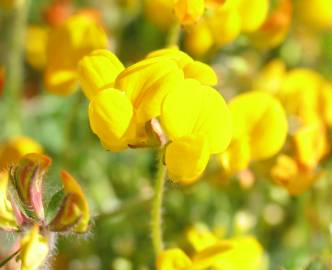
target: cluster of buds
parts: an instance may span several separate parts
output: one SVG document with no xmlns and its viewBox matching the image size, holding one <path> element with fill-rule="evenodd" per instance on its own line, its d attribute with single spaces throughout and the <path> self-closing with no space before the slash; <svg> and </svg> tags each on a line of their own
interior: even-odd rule
<svg viewBox="0 0 332 270">
<path fill-rule="evenodd" d="M 21 262 L 21 269 L 28 270 L 33 270 L 38 268 L 45 260 L 49 253 L 55 238 L 55 233 L 60 232 L 68 232 L 83 233 L 88 230 L 90 217 L 88 204 L 80 186 L 77 182 L 70 174 L 65 171 L 61 171 L 61 180 L 63 185 L 63 189 L 55 194 L 47 208 L 44 207 L 43 192 L 42 193 L 44 177 L 51 163 L 51 158 L 41 154 L 32 153 L 24 156 L 20 159 L 16 165 L 11 167 L 8 172 L 4 171 L 0 173 L 0 230 L 12 232 L 23 233 L 23 237 L 20 242 L 19 254 Z M 56 204 L 56 202 L 60 201 L 57 206 Z"/>
</svg>

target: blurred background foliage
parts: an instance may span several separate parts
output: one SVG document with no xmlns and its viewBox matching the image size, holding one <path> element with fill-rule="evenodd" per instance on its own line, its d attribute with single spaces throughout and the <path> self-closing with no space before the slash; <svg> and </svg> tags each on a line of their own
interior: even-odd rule
<svg viewBox="0 0 332 270">
<path fill-rule="evenodd" d="M 80 238 L 69 235 L 60 237 L 51 268 L 75 270 L 112 269 L 117 270 L 143 270 L 154 269 L 154 260 L 149 230 L 150 206 L 155 169 L 156 153 L 147 149 L 129 150 L 119 153 L 106 152 L 88 127 L 87 102 L 80 91 L 68 97 L 56 97 L 43 89 L 42 74 L 25 61 L 24 68 L 24 84 L 18 132 L 37 140 L 53 160 L 53 166 L 46 181 L 47 201 L 59 188 L 56 180 L 60 167 L 68 170 L 79 180 L 87 195 L 93 214 L 93 225 L 89 234 Z M 308 192 L 293 198 L 281 187 L 274 184 L 263 175 L 249 174 L 240 178 L 224 179 L 216 159 L 211 162 L 208 170 L 198 183 L 189 187 L 182 187 L 167 181 L 164 208 L 164 222 L 165 238 L 168 246 L 187 245 L 184 235 L 189 227 L 197 223 L 205 223 L 221 237 L 250 232 L 258 237 L 269 257 L 271 270 L 291 269 L 305 269 L 310 270 L 331 269 L 332 235 L 332 196 L 331 161 L 327 160 L 323 164 L 324 174 Z M 286 39 L 277 47 L 270 50 L 261 50 L 251 45 L 247 36 L 242 35 L 231 44 L 218 49 L 216 53 L 203 59 L 214 67 L 221 79 L 219 88 L 227 99 L 236 93 L 250 89 L 254 78 L 264 64 L 274 58 L 281 58 L 288 67 L 312 67 L 327 79 L 332 80 L 332 31 L 311 31 L 294 22 Z M 127 0 L 117 0 L 77 1 L 62 1 L 76 10 L 83 8 L 95 9 L 101 14 L 103 23 L 109 34 L 112 47 L 123 62 L 127 64 L 133 63 L 151 51 L 166 46 L 167 32 L 158 28 L 146 18 L 141 1 Z M 8 42 L 13 20 L 11 11 L 0 10 L 0 62 L 3 67 L 8 53 Z M 53 2 L 48 0 L 30 0 L 28 24 L 46 25 L 47 10 Z M 3 92 L 0 102 L 0 121 L 1 125 L 0 140 L 4 141 L 13 135 L 8 126 L 11 112 L 16 109 L 5 103 Z M 6 253 L 15 239 L 1 232 L 0 251 Z M 61 9 L 55 16 L 63 16 Z"/>
</svg>

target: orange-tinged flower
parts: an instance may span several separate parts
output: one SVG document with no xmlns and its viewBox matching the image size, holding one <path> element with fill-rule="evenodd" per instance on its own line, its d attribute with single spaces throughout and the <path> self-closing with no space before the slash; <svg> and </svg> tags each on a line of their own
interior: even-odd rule
<svg viewBox="0 0 332 270">
<path fill-rule="evenodd" d="M 291 25 L 292 19 L 292 2 L 289 0 L 281 0 L 275 10 L 271 13 L 267 19 L 257 32 L 253 33 L 252 39 L 256 46 L 263 48 L 272 48 L 277 46 L 281 44 L 285 39 L 289 31 Z"/>
<path fill-rule="evenodd" d="M 26 154 L 31 153 L 40 153 L 44 152 L 42 146 L 32 139 L 28 137 L 21 136 L 17 136 L 10 139 L 6 142 L 0 145 L 0 169 L 5 169 L 9 167 L 10 165 L 14 165 L 18 160 Z"/>
<path fill-rule="evenodd" d="M 65 196 L 62 204 L 59 211 L 50 224 L 51 229 L 55 231 L 64 231 L 73 228 L 74 231 L 78 233 L 83 233 L 87 231 L 89 226 L 90 216 L 90 212 L 88 204 L 84 194 L 81 187 L 75 179 L 66 171 L 61 171 L 61 180 L 63 184 Z"/>
<path fill-rule="evenodd" d="M 66 95 L 71 93 L 76 90 L 78 81 L 77 80 L 77 65 L 80 59 L 94 50 L 106 48 L 108 45 L 108 39 L 101 26 L 97 24 L 95 20 L 91 16 L 83 15 L 75 15 L 66 20 L 63 24 L 54 28 L 50 33 L 47 48 L 47 65 L 45 75 L 45 84 L 48 91 L 60 95 Z"/>
<path fill-rule="evenodd" d="M 175 13 L 179 20 L 181 24 L 185 25 L 189 25 L 194 23 L 198 21 L 202 16 L 204 12 L 205 6 L 205 0 L 176 0 L 174 4 L 174 7 Z"/>
<path fill-rule="evenodd" d="M 291 195 L 297 195 L 301 194 L 309 189 L 312 185 L 319 177 L 322 174 L 314 170 L 310 171 L 303 170 L 298 162 L 291 157 L 287 155 L 282 154 L 277 157 L 276 162 L 271 170 L 271 176 L 274 181 L 280 185 L 286 188 Z"/>
</svg>

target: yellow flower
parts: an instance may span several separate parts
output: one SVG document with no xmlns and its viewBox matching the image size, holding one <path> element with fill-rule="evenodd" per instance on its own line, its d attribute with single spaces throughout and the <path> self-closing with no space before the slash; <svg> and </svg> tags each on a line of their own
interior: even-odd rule
<svg viewBox="0 0 332 270">
<path fill-rule="evenodd" d="M 319 121 L 320 116 L 319 114 L 318 101 L 321 82 L 322 79 L 320 75 L 308 69 L 303 69 L 299 68 L 289 71 L 284 79 L 281 90 L 278 94 L 278 97 L 282 103 L 286 110 L 288 114 L 294 117 L 298 120 L 300 124 L 304 124 Z"/>
<path fill-rule="evenodd" d="M 11 231 L 12 230 L 16 230 L 17 226 L 15 217 L 11 203 L 8 199 L 7 197 L 8 185 L 8 179 L 9 177 L 7 172 L 5 171 L 1 171 L 0 174 L 0 229 Z"/>
<path fill-rule="evenodd" d="M 303 126 L 296 131 L 293 136 L 295 146 L 296 156 L 297 159 L 301 165 L 308 169 L 314 169 L 318 164 L 321 159 L 328 153 L 329 149 L 329 144 L 326 131 L 324 126 L 319 122 L 307 124 Z"/>
<path fill-rule="evenodd" d="M 46 47 L 48 36 L 48 30 L 45 26 L 32 25 L 27 28 L 26 33 L 26 39 L 25 46 L 27 62 L 33 67 L 36 69 L 40 70 L 44 68 L 46 64 Z"/>
<path fill-rule="evenodd" d="M 332 15 L 331 2 L 328 0 L 303 0 L 299 1 L 296 1 L 295 11 L 298 13 L 296 14 L 301 21 L 305 23 L 307 27 L 310 27 L 317 30 L 326 30 L 331 29 L 332 25 Z"/>
<path fill-rule="evenodd" d="M 231 137 L 231 123 L 230 114 L 223 98 L 215 89 L 202 85 L 198 81 L 191 79 L 186 79 L 179 86 L 168 94 L 163 103 L 160 117 L 162 126 L 171 142 L 167 145 L 165 155 L 165 162 L 171 179 L 176 182 L 186 183 L 191 183 L 197 179 L 202 173 L 205 168 L 210 155 L 223 152 L 229 144 Z"/>
<path fill-rule="evenodd" d="M 181 24 L 185 25 L 189 25 L 194 23 L 198 21 L 200 19 L 204 12 L 205 6 L 205 0 L 176 0 L 174 6 L 175 13 Z"/>
<path fill-rule="evenodd" d="M 192 269 L 192 264 L 190 259 L 182 250 L 176 248 L 163 251 L 158 255 L 157 262 L 157 270 L 187 270 Z"/>
<path fill-rule="evenodd" d="M 187 54 L 183 52 L 176 48 L 168 48 L 166 49 L 162 49 L 154 51 L 148 54 L 146 58 L 166 57 L 176 62 L 179 67 L 183 70 L 185 78 L 190 78 L 195 79 L 199 81 L 203 84 L 213 86 L 217 84 L 218 79 L 216 74 L 212 68 L 206 64 L 199 61 L 195 61 Z"/>
<path fill-rule="evenodd" d="M 284 110 L 280 103 L 277 99 L 270 95 L 260 91 L 255 91 L 238 95 L 230 101 L 229 105 L 232 115 L 234 134 L 234 142 L 229 150 L 225 154 L 227 158 L 221 158 L 222 162 L 225 161 L 223 165 L 227 170 L 233 167 L 244 169 L 245 162 L 263 160 L 271 157 L 277 153 L 283 146 L 286 140 L 288 127 L 286 115 Z M 244 157 L 238 157 L 238 150 Z M 232 164 L 234 161 L 235 165 Z"/>
<path fill-rule="evenodd" d="M 45 84 L 48 91 L 60 95 L 66 95 L 71 93 L 77 89 L 77 65 L 80 59 L 94 50 L 106 48 L 108 44 L 108 39 L 102 28 L 97 23 L 93 17 L 81 14 L 73 16 L 68 19 L 62 24 L 51 31 L 47 46 L 47 65 L 45 75 Z"/>
<path fill-rule="evenodd" d="M 44 236 L 40 234 L 39 229 L 37 225 L 35 225 L 24 237 L 21 241 L 21 245 L 20 258 L 22 263 L 21 268 L 23 270 L 36 270 L 42 265 L 46 258 L 49 252 L 48 239 Z"/>
<path fill-rule="evenodd" d="M 282 60 L 278 59 L 273 59 L 259 72 L 257 78 L 256 77 L 253 83 L 254 83 L 254 89 L 265 91 L 270 94 L 277 95 L 281 88 L 286 75 L 286 68 L 285 64 Z"/>
<path fill-rule="evenodd" d="M 327 127 L 332 127 L 332 85 L 330 82 L 324 81 L 326 82 L 322 82 L 322 84 L 320 88 L 320 91 L 318 101 L 319 114 L 321 115 L 321 118 L 324 123 Z"/>
<path fill-rule="evenodd" d="M 97 94 L 91 102 L 89 108 L 89 113 L 90 125 L 93 131 L 100 139 L 105 147 L 113 151 L 119 151 L 125 148 L 129 145 L 134 146 L 146 143 L 147 137 L 145 133 L 145 123 L 160 115 L 160 111 L 161 103 L 168 91 L 172 89 L 177 81 L 183 79 L 183 72 L 173 60 L 166 57 L 155 57 L 150 59 L 146 59 L 135 64 L 129 67 L 119 74 L 115 81 L 113 89 L 107 89 Z"/>
<path fill-rule="evenodd" d="M 271 170 L 271 175 L 273 180 L 280 185 L 286 188 L 291 195 L 298 195 L 304 192 L 317 180 L 320 175 L 321 174 L 313 170 L 314 171 L 304 171 L 298 163 L 291 157 L 287 155 L 282 154 L 278 156 L 278 157 L 274 165 Z"/>
<path fill-rule="evenodd" d="M 192 26 L 187 32 L 185 38 L 185 45 L 186 51 L 187 51 L 192 55 L 196 57 L 199 57 L 207 53 L 214 43 L 214 40 L 211 32 L 209 26 L 205 20 L 203 20 L 198 23 L 197 24 Z"/>
<path fill-rule="evenodd" d="M 244 0 L 235 0 L 238 7 L 239 12 L 241 20 L 241 31 L 244 32 L 248 33 L 253 32 L 259 29 L 264 22 L 268 14 L 269 10 L 269 0 L 254 0 L 250 1 Z"/>
<path fill-rule="evenodd" d="M 69 228 L 73 227 L 74 231 L 78 233 L 85 233 L 88 229 L 90 218 L 90 213 L 89 206 L 81 187 L 77 181 L 66 171 L 61 171 L 61 180 L 63 184 L 64 188 L 65 197 L 63 203 L 60 208 L 57 214 L 50 224 L 51 229 L 55 231 L 63 231 Z"/>
<path fill-rule="evenodd" d="M 190 243 L 194 243 L 195 252 L 190 259 L 181 249 L 171 249 L 161 252 L 157 260 L 157 269 L 160 270 L 178 270 L 204 270 L 208 269 L 237 270 L 247 269 L 250 270 L 263 270 L 267 269 L 267 260 L 264 255 L 264 251 L 260 243 L 253 236 L 241 236 L 228 239 L 219 239 L 206 229 L 202 230 L 201 229 L 193 228 L 188 235 Z"/>
<path fill-rule="evenodd" d="M 277 7 L 272 12 L 264 23 L 259 29 L 259 30 L 252 35 L 252 39 L 255 45 L 261 48 L 273 48 L 281 44 L 285 39 L 289 31 L 290 26 L 292 21 L 292 4 L 291 0 L 280 0 Z"/>
<path fill-rule="evenodd" d="M 186 237 L 191 245 L 194 249 L 197 252 L 201 251 L 213 245 L 219 241 L 218 237 L 214 234 L 203 224 L 198 224 L 188 229 L 186 233 Z"/>
<path fill-rule="evenodd" d="M 227 174 L 232 175 L 236 173 L 244 170 L 247 169 L 248 165 L 249 164 L 251 159 L 250 146 L 247 139 L 235 138 L 233 138 L 226 152 L 219 156 L 221 164 L 222 164 L 224 169 L 225 169 Z"/>
<path fill-rule="evenodd" d="M 42 153 L 43 151 L 42 146 L 37 143 L 37 142 L 30 138 L 22 136 L 18 136 L 11 139 L 1 145 L 0 146 L 0 170 L 8 168 L 8 166 L 12 165 L 15 163 L 22 157 L 26 154 L 31 153 Z"/>
<path fill-rule="evenodd" d="M 220 46 L 227 44 L 233 41 L 237 38 L 241 31 L 241 17 L 236 5 L 235 6 L 234 1 L 226 1 L 226 2 L 213 11 L 212 15 L 206 19 L 210 27 L 212 35 L 213 35 L 215 43 Z"/>
<path fill-rule="evenodd" d="M 114 54 L 107 50 L 100 50 L 102 49 L 94 51 L 80 61 L 78 65 L 78 77 L 83 90 L 87 98 L 91 100 L 98 92 L 104 89 L 112 87 L 116 78 L 120 72 L 124 70 L 124 66 Z"/>
<path fill-rule="evenodd" d="M 193 265 L 195 270 L 200 270 L 207 269 L 207 267 L 212 267 L 213 269 L 232 270 L 240 270 L 244 269 L 249 270 L 262 270 L 267 269 L 267 263 L 264 257 L 264 251 L 261 245 L 254 237 L 250 236 L 242 236 L 224 240 L 221 240 L 217 243 L 198 253 L 192 258 Z"/>
<path fill-rule="evenodd" d="M 176 20 L 173 10 L 174 5 L 174 1 L 172 0 L 144 0 L 144 6 L 145 16 L 153 23 L 159 27 L 163 29 L 168 29 Z"/>
</svg>

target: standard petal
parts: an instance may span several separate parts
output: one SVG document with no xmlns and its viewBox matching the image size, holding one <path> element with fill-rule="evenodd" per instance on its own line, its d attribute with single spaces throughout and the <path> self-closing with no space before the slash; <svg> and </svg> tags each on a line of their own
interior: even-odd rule
<svg viewBox="0 0 332 270">
<path fill-rule="evenodd" d="M 105 49 L 104 50 L 100 49 L 101 50 L 96 50 L 81 60 L 78 65 L 78 77 L 85 95 L 91 100 L 98 92 L 113 85 L 116 78 L 120 72 L 124 70 L 124 66 L 116 56 L 111 52 Z"/>
<path fill-rule="evenodd" d="M 183 79 L 183 71 L 179 68 L 175 62 L 165 57 L 161 57 L 157 58 L 146 59 L 129 67 L 120 74 L 116 80 L 115 84 L 115 88 L 120 89 L 125 92 L 131 101 L 135 109 L 138 123 L 143 123 L 155 117 L 159 116 L 161 104 L 165 96 L 174 86 L 177 81 Z"/>
<path fill-rule="evenodd" d="M 168 136 L 172 140 L 186 136 L 192 136 L 192 135 L 205 137 L 209 145 L 210 153 L 219 153 L 225 150 L 230 141 L 232 131 L 230 114 L 227 106 L 223 98 L 215 89 L 202 85 L 195 80 L 186 80 L 178 87 L 179 89 L 174 90 L 166 97 L 162 107 L 161 120 L 163 126 Z"/>
</svg>

